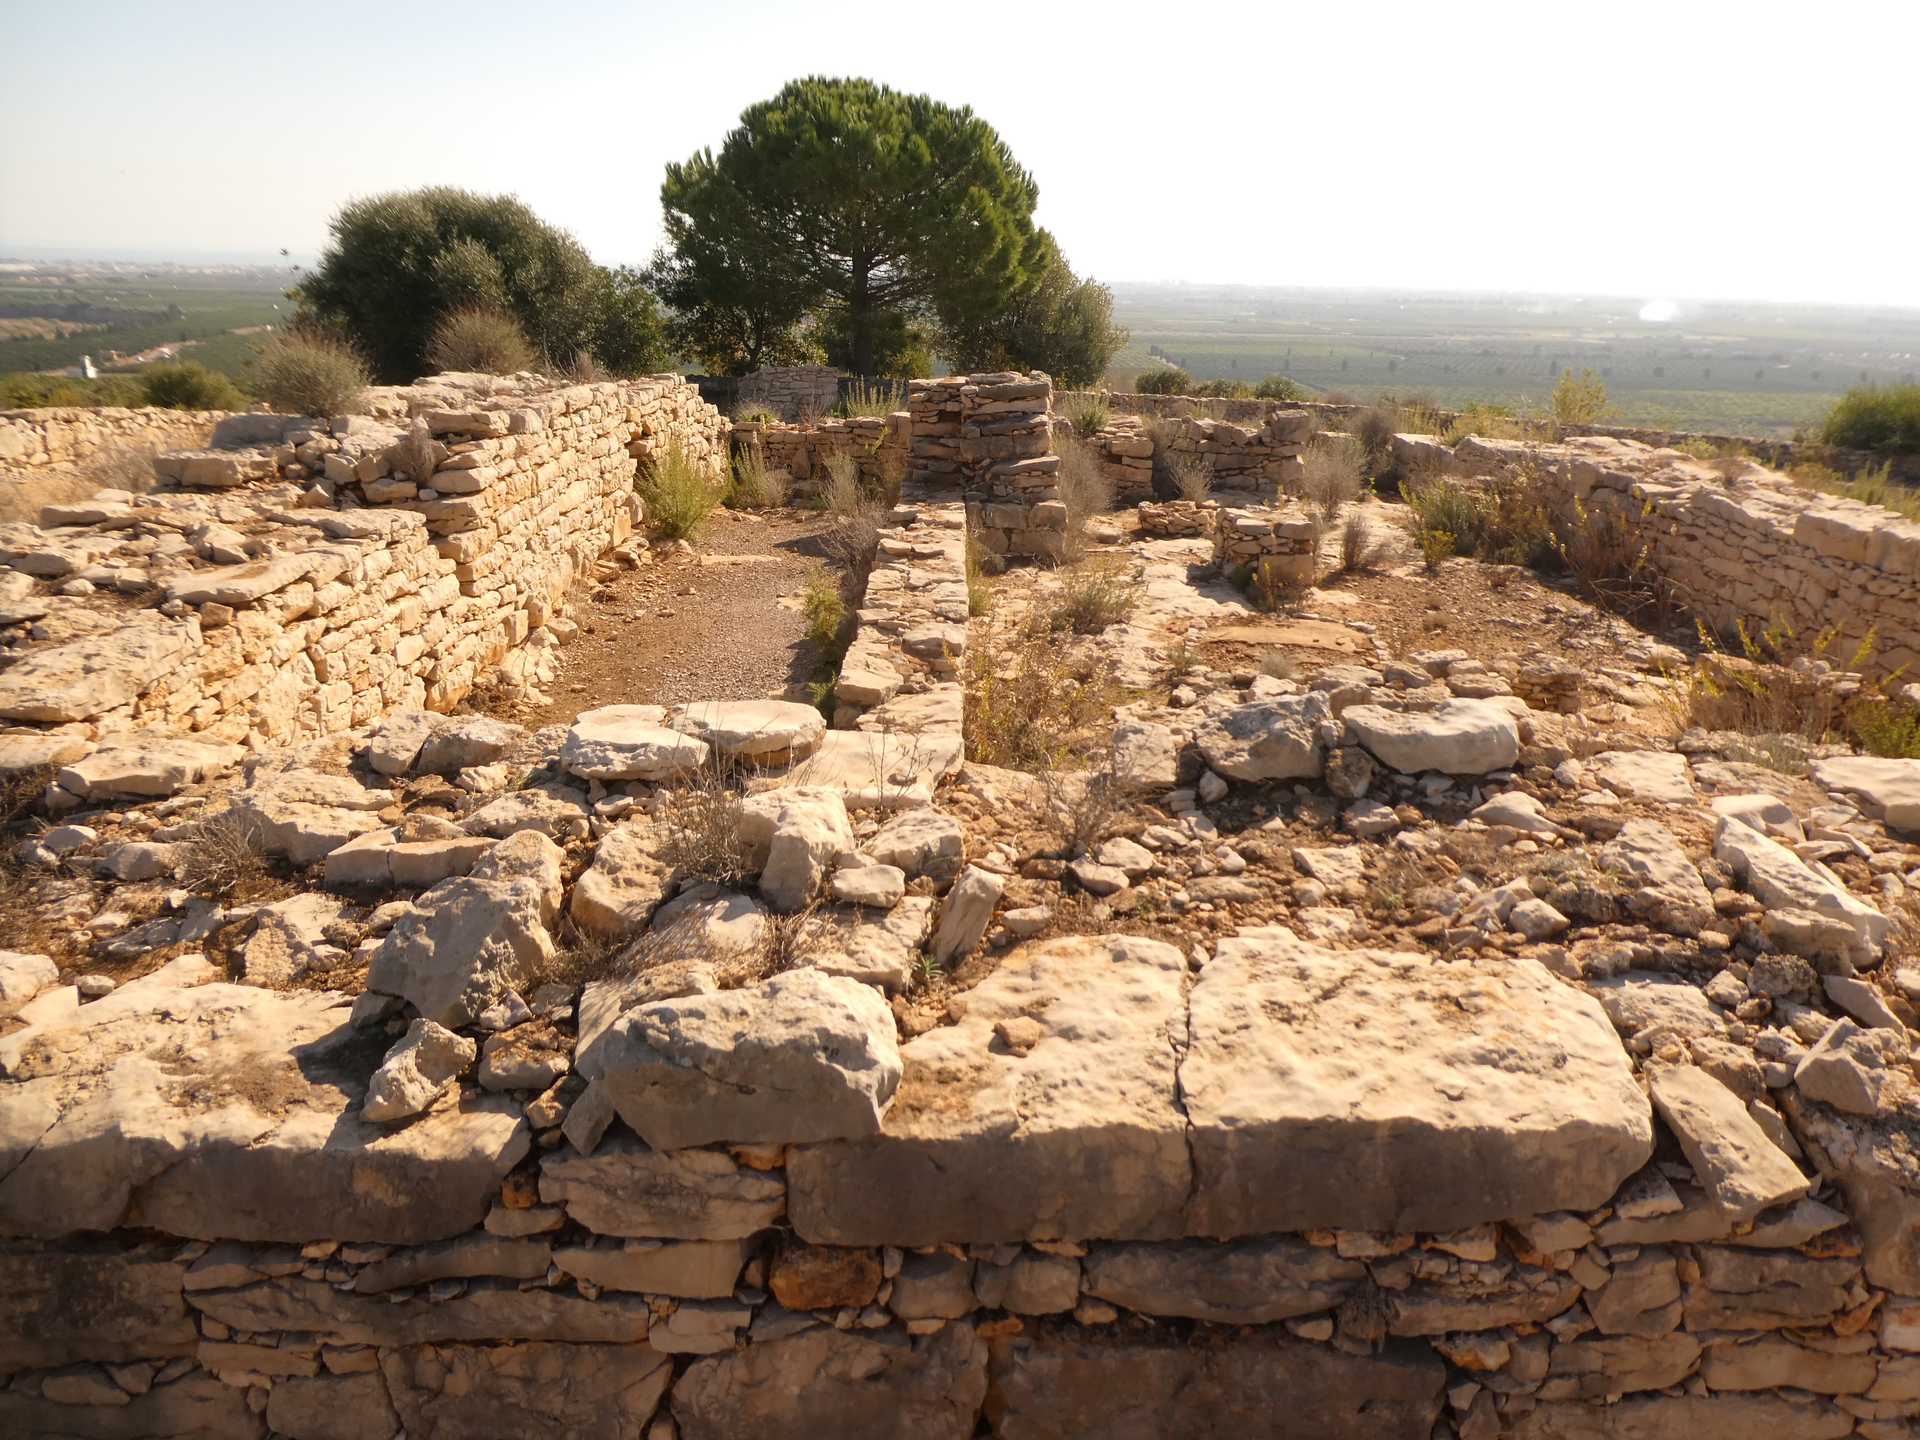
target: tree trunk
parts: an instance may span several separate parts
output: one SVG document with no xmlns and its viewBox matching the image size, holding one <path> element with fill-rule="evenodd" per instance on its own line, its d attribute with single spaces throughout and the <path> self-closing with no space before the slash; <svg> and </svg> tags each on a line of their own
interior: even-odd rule
<svg viewBox="0 0 1920 1440">
<path fill-rule="evenodd" d="M 864 380 L 870 378 L 874 361 L 871 304 L 869 297 L 869 268 L 865 261 L 855 257 L 848 308 L 853 367 L 856 375 Z"/>
</svg>

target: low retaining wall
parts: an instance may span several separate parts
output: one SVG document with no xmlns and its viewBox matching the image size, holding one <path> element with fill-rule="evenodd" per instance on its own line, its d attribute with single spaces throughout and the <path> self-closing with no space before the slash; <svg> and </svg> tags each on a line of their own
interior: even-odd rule
<svg viewBox="0 0 1920 1440">
<path fill-rule="evenodd" d="M 811 499 L 823 493 L 830 482 L 829 464 L 836 456 L 850 458 L 864 484 L 879 486 L 890 475 L 896 479 L 905 472 L 908 440 L 908 415 L 903 410 L 884 417 L 860 417 L 795 424 L 734 423 L 731 431 L 734 448 L 759 445 L 768 468 L 787 474 L 793 499 Z"/>
<path fill-rule="evenodd" d="M 765 367 L 739 379 L 735 392 L 735 409 L 755 405 L 765 407 L 786 422 L 809 423 L 830 414 L 838 400 L 840 385 L 839 371 L 833 366 Z"/>
<path fill-rule="evenodd" d="M 1205 466 L 1211 490 L 1244 492 L 1267 497 L 1298 491 L 1305 470 L 1301 457 L 1313 434 L 1313 417 L 1300 408 L 1274 406 L 1248 423 L 1167 414 L 1150 423 L 1135 416 L 1120 416 L 1088 440 L 1120 502 L 1132 503 L 1153 498 L 1155 443 L 1172 453 Z"/>
<path fill-rule="evenodd" d="M 102 453 L 119 449 L 153 450 L 204 444 L 227 412 L 185 411 L 152 407 L 133 409 L 117 407 L 88 408 L 52 407 L 0 412 L 0 473 L 9 468 L 76 467 Z"/>
<path fill-rule="evenodd" d="M 48 507 L 40 525 L 0 526 L 0 564 L 10 569 L 5 617 L 11 629 L 11 663 L 0 675 L 0 719 L 111 729 L 152 726 L 259 744 L 343 731 L 399 707 L 449 708 L 504 662 L 512 672 L 553 641 L 541 629 L 558 610 L 581 567 L 629 534 L 637 516 L 635 466 L 676 438 L 695 461 L 719 474 L 727 424 L 678 377 L 584 385 L 446 376 L 379 397 L 386 420 L 357 417 L 327 423 L 270 416 L 236 417 L 224 428 L 256 443 L 162 455 L 155 466 L 175 489 Z"/>
<path fill-rule="evenodd" d="M 1650 566 L 1671 581 L 1682 604 L 1726 635 L 1743 623 L 1754 637 L 1784 625 L 1794 636 L 1788 650 L 1806 650 L 1820 636 L 1830 636 L 1827 658 L 1849 669 L 1855 652 L 1872 642 L 1861 668 L 1875 675 L 1920 668 L 1920 526 L 1880 507 L 1801 489 L 1756 465 L 1730 479 L 1675 452 L 1608 437 L 1576 437 L 1557 447 L 1470 438 L 1454 448 L 1454 468 L 1483 473 L 1524 463 L 1541 477 L 1555 506 L 1569 522 L 1616 523 Z"/>
</svg>

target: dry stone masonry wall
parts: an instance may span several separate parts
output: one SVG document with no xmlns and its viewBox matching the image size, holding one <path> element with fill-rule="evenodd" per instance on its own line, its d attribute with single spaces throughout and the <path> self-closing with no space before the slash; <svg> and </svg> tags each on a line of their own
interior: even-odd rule
<svg viewBox="0 0 1920 1440">
<path fill-rule="evenodd" d="M 1035 556 L 1058 560 L 1065 556 L 1068 513 L 1058 488 L 1059 456 L 1052 451 L 1051 381 L 1043 374 L 996 373 L 909 382 L 908 408 L 911 419 L 908 475 L 924 487 L 965 492 L 969 530 L 988 552 L 1004 556 Z"/>
<path fill-rule="evenodd" d="M 839 372 L 834 366 L 765 367 L 741 379 L 736 389 L 736 410 L 751 406 L 765 408 L 788 423 L 806 424 L 829 415 L 837 404 L 839 389 Z"/>
<path fill-rule="evenodd" d="M 169 452 L 154 461 L 165 488 L 146 495 L 107 491 L 83 503 L 47 507 L 40 526 L 8 525 L 0 534 L 12 662 L 0 676 L 0 719 L 105 730 L 152 726 L 222 741 L 282 742 L 361 726 L 400 706 L 447 710 L 484 677 L 536 672 L 554 639 L 548 630 L 582 565 L 626 538 L 636 522 L 635 469 L 673 442 L 715 475 L 724 461 L 726 423 L 678 377 L 560 387 L 534 377 L 441 376 L 407 389 L 375 393 L 375 415 L 323 422 L 259 415 L 225 421 L 219 447 Z"/>
<path fill-rule="evenodd" d="M 0 411 L 0 472 L 41 468 L 74 468 L 105 452 L 118 449 L 153 450 L 205 443 L 225 413 L 185 411 L 159 408 L 95 408 L 49 407 L 29 410 Z"/>
<path fill-rule="evenodd" d="M 897 480 L 906 469 L 908 418 L 904 410 L 884 417 L 858 417 L 792 424 L 769 424 L 762 422 L 736 422 L 731 429 L 734 448 L 757 447 L 768 468 L 786 475 L 792 500 L 809 500 L 823 496 L 831 480 L 830 463 L 840 456 L 851 462 L 863 485 L 878 490 L 890 476 Z"/>
</svg>

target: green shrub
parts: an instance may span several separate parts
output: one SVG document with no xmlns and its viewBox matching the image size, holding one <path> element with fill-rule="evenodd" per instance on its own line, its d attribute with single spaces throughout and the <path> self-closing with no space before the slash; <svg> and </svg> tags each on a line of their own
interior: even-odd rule
<svg viewBox="0 0 1920 1440">
<path fill-rule="evenodd" d="M 1559 425 L 1589 425 L 1604 419 L 1609 413 L 1607 390 L 1603 381 L 1589 369 L 1582 369 L 1577 376 L 1570 368 L 1561 372 L 1552 393 L 1551 402 L 1554 419 Z"/>
<path fill-rule="evenodd" d="M 1821 428 L 1820 437 L 1824 444 L 1845 448 L 1898 452 L 1920 451 L 1920 384 L 1858 387 L 1848 391 L 1832 409 Z"/>
<path fill-rule="evenodd" d="M 254 366 L 254 385 L 260 395 L 276 410 L 288 414 L 328 417 L 359 412 L 368 382 L 367 366 L 350 346 L 327 335 L 295 331 L 275 337 L 262 347 Z"/>
<path fill-rule="evenodd" d="M 1397 412 L 1374 405 L 1359 412 L 1347 422 L 1346 428 L 1360 446 L 1362 467 L 1369 477 L 1378 478 L 1390 473 L 1393 463 L 1393 439 L 1399 428 Z"/>
<path fill-rule="evenodd" d="M 1254 394 L 1257 398 L 1279 401 L 1303 401 L 1310 398 L 1310 393 L 1305 387 L 1283 375 L 1276 374 L 1267 376 L 1254 387 Z"/>
<path fill-rule="evenodd" d="M 737 424 L 776 425 L 782 423 L 780 417 L 764 404 L 751 403 L 737 407 L 732 416 L 733 421 Z"/>
<path fill-rule="evenodd" d="M 1815 462 L 1797 462 L 1789 467 L 1786 473 L 1800 487 L 1885 508 L 1911 519 L 1920 520 L 1920 493 L 1891 479 L 1891 461 L 1850 477 L 1828 466 Z"/>
<path fill-rule="evenodd" d="M 1075 434 L 1082 438 L 1089 438 L 1107 427 L 1111 419 L 1110 405 L 1105 395 L 1095 393 L 1076 399 L 1068 409 L 1067 415 Z"/>
<path fill-rule="evenodd" d="M 504 311 L 484 306 L 466 306 L 448 313 L 435 325 L 427 349 L 428 363 L 438 371 L 505 375 L 534 368 L 535 355 L 518 323 Z"/>
<path fill-rule="evenodd" d="M 1182 395 L 1191 393 L 1192 379 L 1183 369 L 1173 366 L 1162 366 L 1141 374 L 1135 381 L 1135 390 L 1139 393 L 1169 395 Z"/>
<path fill-rule="evenodd" d="M 1049 615 L 1049 628 L 1084 635 L 1099 634 L 1112 625 L 1126 620 L 1133 610 L 1136 598 L 1131 579 L 1115 566 L 1090 564 L 1077 567 L 1066 574 L 1060 596 Z"/>
<path fill-rule="evenodd" d="M 856 380 L 842 395 L 836 407 L 837 413 L 846 418 L 882 418 L 905 406 L 905 387 L 885 383 Z"/>
<path fill-rule="evenodd" d="M 141 374 L 141 384 L 145 405 L 182 410 L 240 411 L 246 408 L 246 399 L 227 377 L 191 360 L 150 366 Z"/>
<path fill-rule="evenodd" d="M 74 407 L 81 408 L 111 406 L 135 408 L 147 403 L 140 379 L 134 376 L 110 375 L 91 380 L 26 372 L 12 372 L 0 376 L 0 410 L 51 407 Z"/>
<path fill-rule="evenodd" d="M 1846 728 L 1854 742 L 1867 754 L 1880 757 L 1908 759 L 1920 758 L 1920 712 L 1908 705 L 1876 695 L 1859 699 L 1846 712 Z"/>
<path fill-rule="evenodd" d="M 1243 381 L 1211 380 L 1199 384 L 1188 393 L 1198 397 L 1218 399 L 1254 399 L 1254 389 Z"/>
<path fill-rule="evenodd" d="M 644 503 L 647 520 L 656 536 L 669 540 L 685 539 L 698 531 L 720 501 L 720 490 L 694 465 L 677 438 L 672 439 L 640 469 L 635 486 Z"/>
<path fill-rule="evenodd" d="M 739 445 L 733 454 L 731 484 L 724 502 L 731 509 L 759 510 L 776 508 L 787 504 L 788 487 L 785 473 L 767 467 L 763 446 L 756 441 Z"/>
<path fill-rule="evenodd" d="M 1556 569 L 1561 555 L 1538 484 L 1529 476 L 1496 476 L 1480 484 L 1468 485 L 1444 478 L 1404 484 L 1402 493 L 1413 513 L 1413 530 L 1430 567 L 1436 562 L 1431 551 L 1440 543 L 1432 537 L 1446 536 L 1446 554 L 1469 555 L 1496 563 L 1529 565 L 1545 569 Z"/>
</svg>

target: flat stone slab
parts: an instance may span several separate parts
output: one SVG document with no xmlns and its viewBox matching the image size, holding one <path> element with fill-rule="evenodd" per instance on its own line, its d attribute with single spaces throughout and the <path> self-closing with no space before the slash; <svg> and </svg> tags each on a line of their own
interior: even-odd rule
<svg viewBox="0 0 1920 1440">
<path fill-rule="evenodd" d="M 1025 1239 L 1160 1238 L 1178 1235 L 1191 1176 L 1184 1119 L 1175 1097 L 1175 1046 L 1185 1036 L 1184 957 L 1173 946 L 1143 938 L 1078 936 L 1030 944 L 1007 954 L 997 970 L 969 992 L 958 1023 L 928 1032 L 900 1047 L 905 1073 L 879 1137 L 794 1147 L 788 1154 L 788 1181 L 793 1228 L 809 1242 L 844 1245 L 1012 1242 Z M 1036 1027 L 1016 1053 L 1000 1032 L 1001 1022 L 1022 1019 Z"/>
<path fill-rule="evenodd" d="M 1723 1211 L 1741 1221 L 1752 1219 L 1762 1210 L 1804 1197 L 1813 1185 L 1754 1121 L 1743 1101 L 1712 1075 L 1690 1064 L 1656 1068 L 1649 1079 L 1652 1102 L 1677 1139 L 1697 1177 Z"/>
<path fill-rule="evenodd" d="M 645 705 L 612 705 L 581 712 L 568 730 L 559 755 L 562 768 L 581 777 L 606 781 L 638 780 L 656 782 L 691 773 L 705 764 L 711 751 L 705 741 L 666 726 L 665 708 Z"/>
<path fill-rule="evenodd" d="M 1180 1085 L 1191 1127 L 1195 1182 L 1186 1222 L 1190 1234 L 1226 1237 L 1333 1227 L 1395 1231 L 1449 1231 L 1490 1221 L 1601 1205 L 1653 1152 L 1652 1117 L 1624 1049 L 1596 1001 L 1557 982 L 1535 961 L 1516 959 L 1493 968 L 1375 950 L 1329 951 L 1276 926 L 1251 930 L 1221 943 L 1191 991 L 1191 1042 L 1180 1067 Z"/>
<path fill-rule="evenodd" d="M 1811 778 L 1823 788 L 1856 797 L 1868 812 L 1881 819 L 1889 829 L 1911 833 L 1920 832 L 1920 760 L 1863 756 L 1845 756 L 1816 760 L 1810 767 Z"/>
<path fill-rule="evenodd" d="M 721 754 L 764 763 L 799 758 L 816 750 L 826 732 L 825 719 L 816 708 L 795 701 L 706 701 L 676 708 L 671 723 L 674 728 L 703 739 Z"/>
<path fill-rule="evenodd" d="M 0 1233 L 47 1236 L 132 1226 L 196 1238 L 295 1241 L 332 1239 L 414 1244 L 454 1235 L 479 1224 L 503 1177 L 528 1149 L 531 1134 L 512 1101 L 491 1097 L 441 1108 L 396 1131 L 357 1118 L 368 1080 L 388 1041 L 382 1030 L 349 1028 L 347 997 L 323 992 L 280 992 L 210 981 L 213 968 L 199 957 L 184 957 L 58 1019 L 6 1036 L 0 1049 Z"/>
<path fill-rule="evenodd" d="M 1506 708 L 1485 700 L 1457 699 L 1442 704 L 1430 711 L 1396 711 L 1373 705 L 1352 706 L 1342 713 L 1349 731 L 1369 752 L 1396 771 L 1407 775 L 1433 771 L 1451 774 L 1480 774 L 1511 767 L 1519 757 L 1518 725 Z"/>
<path fill-rule="evenodd" d="M 1669 752 L 1640 750 L 1606 752 L 1592 758 L 1590 765 L 1597 779 L 1609 789 L 1626 798 L 1660 803 L 1691 804 L 1698 798 L 1685 755 Z"/>
<path fill-rule="evenodd" d="M 0 718 L 48 723 L 62 723 L 92 719 L 134 701 L 187 654 L 193 645 L 186 626 L 158 624 L 132 624 L 113 632 L 32 651 L 0 673 Z"/>
</svg>

